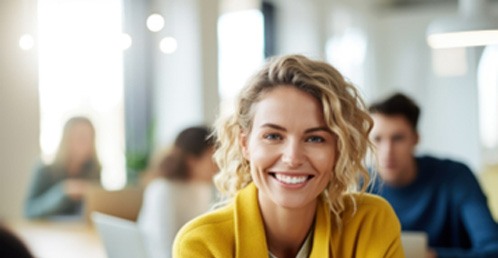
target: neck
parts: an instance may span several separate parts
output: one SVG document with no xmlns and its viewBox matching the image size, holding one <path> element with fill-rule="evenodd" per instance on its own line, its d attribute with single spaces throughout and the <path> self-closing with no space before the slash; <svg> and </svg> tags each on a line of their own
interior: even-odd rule
<svg viewBox="0 0 498 258">
<path fill-rule="evenodd" d="M 287 257 L 295 257 L 306 238 L 312 226 L 316 211 L 317 201 L 313 202 L 306 207 L 296 208 L 295 209 L 282 207 L 277 205 L 270 200 L 266 200 L 260 193 L 258 197 L 264 224 L 267 243 L 270 252 L 274 255 L 280 258 Z"/>
<path fill-rule="evenodd" d="M 414 156 L 411 160 L 411 162 L 403 174 L 404 176 L 398 183 L 397 185 L 401 187 L 404 186 L 406 186 L 414 182 L 417 176 L 417 166 L 415 157 Z"/>
<path fill-rule="evenodd" d="M 190 171 L 192 172 L 189 179 L 190 182 L 201 183 L 211 183 L 212 181 L 212 179 L 210 178 L 205 177 L 207 176 L 202 175 L 202 172 L 194 170 Z"/>
<path fill-rule="evenodd" d="M 82 166 L 83 166 L 85 162 L 82 160 L 73 160 L 75 159 L 68 161 L 66 168 L 69 175 L 73 175 L 74 176 L 80 174 Z"/>
</svg>

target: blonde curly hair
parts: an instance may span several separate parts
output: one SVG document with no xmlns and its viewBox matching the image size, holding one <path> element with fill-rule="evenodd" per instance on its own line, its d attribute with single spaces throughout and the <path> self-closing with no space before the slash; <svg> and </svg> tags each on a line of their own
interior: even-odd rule
<svg viewBox="0 0 498 258">
<path fill-rule="evenodd" d="M 249 133 L 252 127 L 253 115 L 252 107 L 268 92 L 277 87 L 295 87 L 313 96 L 320 101 L 326 125 L 337 138 L 337 145 L 338 155 L 330 181 L 322 196 L 329 205 L 337 223 L 341 225 L 341 214 L 344 210 L 346 193 L 357 192 L 361 183 L 361 192 L 365 191 L 370 179 L 369 174 L 364 163 L 364 159 L 367 153 L 373 146 L 368 136 L 373 123 L 358 92 L 352 84 L 348 83 L 340 73 L 330 65 L 324 62 L 312 60 L 300 55 L 289 55 L 272 59 L 258 72 L 251 78 L 241 92 L 237 99 L 235 111 L 228 116 L 219 118 L 215 125 L 216 143 L 217 148 L 214 157 L 219 166 L 220 171 L 215 178 L 215 183 L 224 199 L 229 201 L 240 190 L 252 181 L 249 163 L 244 157 L 239 139 L 240 133 Z"/>
</svg>

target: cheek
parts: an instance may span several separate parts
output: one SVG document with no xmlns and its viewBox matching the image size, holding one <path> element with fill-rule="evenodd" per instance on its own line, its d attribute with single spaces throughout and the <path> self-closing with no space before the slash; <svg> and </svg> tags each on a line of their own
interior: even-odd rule
<svg viewBox="0 0 498 258">
<path fill-rule="evenodd" d="M 251 169 L 251 173 L 254 179 L 255 173 L 264 173 L 265 170 L 275 164 L 279 157 L 277 147 L 265 145 L 264 143 L 252 142 L 247 150 L 246 158 L 250 164 Z"/>
<path fill-rule="evenodd" d="M 254 147 L 250 149 L 249 156 L 250 156 L 249 161 L 251 165 L 251 167 L 261 168 L 262 167 L 264 168 L 274 160 L 275 153 L 276 152 L 271 150 L 271 148 L 259 145 L 253 145 Z"/>
<path fill-rule="evenodd" d="M 407 158 L 411 156 L 412 148 L 410 144 L 408 143 L 402 143 L 404 144 L 400 144 L 396 150 L 397 150 L 396 153 L 398 156 L 403 156 L 401 157 Z"/>
<path fill-rule="evenodd" d="M 312 155 L 313 157 L 315 167 L 322 173 L 324 173 L 331 174 L 335 166 L 337 159 L 337 154 L 335 150 L 333 149 L 323 151 L 319 151 Z"/>
</svg>

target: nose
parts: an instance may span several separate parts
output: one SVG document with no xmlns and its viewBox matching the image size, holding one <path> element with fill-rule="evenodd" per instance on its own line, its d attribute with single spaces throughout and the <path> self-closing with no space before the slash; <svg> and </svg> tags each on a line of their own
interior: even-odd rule
<svg viewBox="0 0 498 258">
<path fill-rule="evenodd" d="M 296 168 L 302 165 L 304 161 L 304 152 L 303 147 L 299 141 L 297 140 L 288 140 L 284 146 L 282 153 L 282 162 L 286 164 L 289 168 Z"/>
</svg>

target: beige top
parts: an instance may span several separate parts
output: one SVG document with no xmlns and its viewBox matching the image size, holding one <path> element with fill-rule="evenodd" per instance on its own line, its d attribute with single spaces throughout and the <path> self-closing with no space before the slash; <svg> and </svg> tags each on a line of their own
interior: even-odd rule
<svg viewBox="0 0 498 258">
<path fill-rule="evenodd" d="M 312 232 L 314 231 L 310 231 L 307 236 L 304 243 L 303 244 L 298 252 L 296 256 L 296 258 L 308 258 L 311 252 L 312 242 Z M 269 251 L 268 250 L 269 256 L 269 258 L 278 258 L 278 257 L 274 255 Z"/>
<path fill-rule="evenodd" d="M 166 258 L 171 257 L 171 250 L 173 241 L 176 234 L 185 223 L 209 210 L 214 201 L 214 194 L 213 185 L 209 183 L 189 183 L 173 182 L 162 178 L 151 181 L 145 190 L 144 194 L 142 207 L 138 218 L 137 223 L 144 236 L 144 242 L 151 258 Z"/>
</svg>

